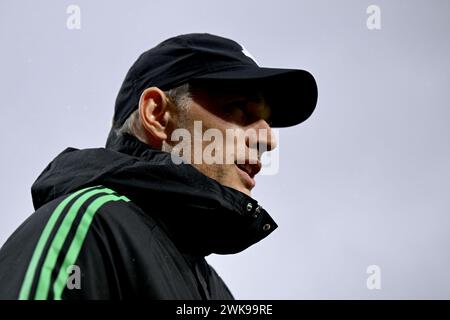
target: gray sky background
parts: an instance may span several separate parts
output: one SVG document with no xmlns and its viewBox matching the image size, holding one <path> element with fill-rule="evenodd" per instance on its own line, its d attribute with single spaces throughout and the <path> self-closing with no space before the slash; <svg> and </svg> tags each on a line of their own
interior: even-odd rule
<svg viewBox="0 0 450 320">
<path fill-rule="evenodd" d="M 450 89 L 450 1 L 349 1 L 256 1 L 231 0 L 223 1 L 24 1 L 0 0 L 0 119 L 0 139 L 2 154 L 0 161 L 0 246 L 33 211 L 29 187 L 50 160 L 68 146 L 80 148 L 104 146 L 116 95 L 127 70 L 141 52 L 174 35 L 193 32 L 208 32 L 231 38 L 244 45 L 262 66 L 308 69 L 316 77 L 319 88 L 319 99 L 316 111 L 308 121 L 297 127 L 280 130 L 280 169 L 278 175 L 258 177 L 254 197 L 270 212 L 280 228 L 263 241 L 237 255 L 224 256 L 212 255 L 208 259 L 239 299 L 339 299 L 450 298 L 450 167 L 449 93 Z M 68 30 L 66 7 L 72 3 L 81 7 L 81 30 Z M 381 8 L 381 30 L 368 30 L 366 8 L 373 3 Z M 368 265 L 378 265 L 381 269 L 381 290 L 369 290 L 366 285 Z"/>
</svg>

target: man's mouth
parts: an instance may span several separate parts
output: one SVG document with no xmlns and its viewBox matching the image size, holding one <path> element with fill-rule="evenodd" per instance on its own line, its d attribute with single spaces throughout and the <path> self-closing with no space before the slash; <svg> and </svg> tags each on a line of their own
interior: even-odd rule
<svg viewBox="0 0 450 320">
<path fill-rule="evenodd" d="M 256 182 L 255 182 L 254 178 L 258 173 L 261 169 L 262 165 L 260 161 L 257 161 L 257 164 L 243 163 L 234 162 L 238 169 L 238 172 L 247 188 L 251 189 L 255 186 Z M 242 162 L 244 161 L 240 161 L 238 162 Z"/>
</svg>

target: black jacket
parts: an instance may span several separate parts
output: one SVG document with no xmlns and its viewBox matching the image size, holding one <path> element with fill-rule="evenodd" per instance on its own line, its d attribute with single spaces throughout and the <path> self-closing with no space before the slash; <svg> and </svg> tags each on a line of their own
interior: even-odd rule
<svg viewBox="0 0 450 320">
<path fill-rule="evenodd" d="M 0 299 L 133 299 L 137 298 L 156 299 L 234 299 L 222 280 L 204 258 L 211 253 L 228 254 L 240 252 L 265 237 L 278 226 L 268 214 L 255 200 L 240 192 L 224 186 L 202 174 L 189 164 L 174 165 L 169 153 L 154 150 L 130 135 L 119 136 L 108 148 L 83 149 L 67 148 L 48 165 L 32 186 L 33 203 L 36 210 L 14 233 L 0 250 Z M 81 287 L 73 287 L 77 282 Z"/>
</svg>

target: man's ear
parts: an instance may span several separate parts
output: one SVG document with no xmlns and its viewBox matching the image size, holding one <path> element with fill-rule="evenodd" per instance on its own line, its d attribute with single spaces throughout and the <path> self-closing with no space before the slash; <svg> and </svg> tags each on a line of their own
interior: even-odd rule
<svg viewBox="0 0 450 320">
<path fill-rule="evenodd" d="M 165 93 L 157 87 L 151 87 L 144 90 L 140 97 L 139 106 L 139 114 L 142 125 L 143 126 L 148 143 L 154 147 L 159 148 L 162 146 L 163 141 L 167 139 L 167 126 L 170 115 L 168 105 L 168 99 Z"/>
</svg>

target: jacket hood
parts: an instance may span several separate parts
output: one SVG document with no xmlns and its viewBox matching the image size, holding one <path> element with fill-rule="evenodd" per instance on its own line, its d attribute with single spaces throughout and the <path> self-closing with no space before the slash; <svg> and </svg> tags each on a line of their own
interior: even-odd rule
<svg viewBox="0 0 450 320">
<path fill-rule="evenodd" d="M 190 164 L 174 164 L 169 153 L 153 149 L 133 136 L 125 134 L 108 141 L 107 148 L 78 149 L 74 148 L 67 148 L 62 152 L 47 166 L 31 187 L 33 203 L 36 210 L 52 200 L 89 186 L 104 185 L 127 197 L 160 224 L 180 249 L 205 255 L 212 253 L 236 253 L 261 240 L 273 231 L 277 226 L 268 213 L 260 206 L 256 200 L 237 190 L 224 186 L 203 174 Z"/>
</svg>

